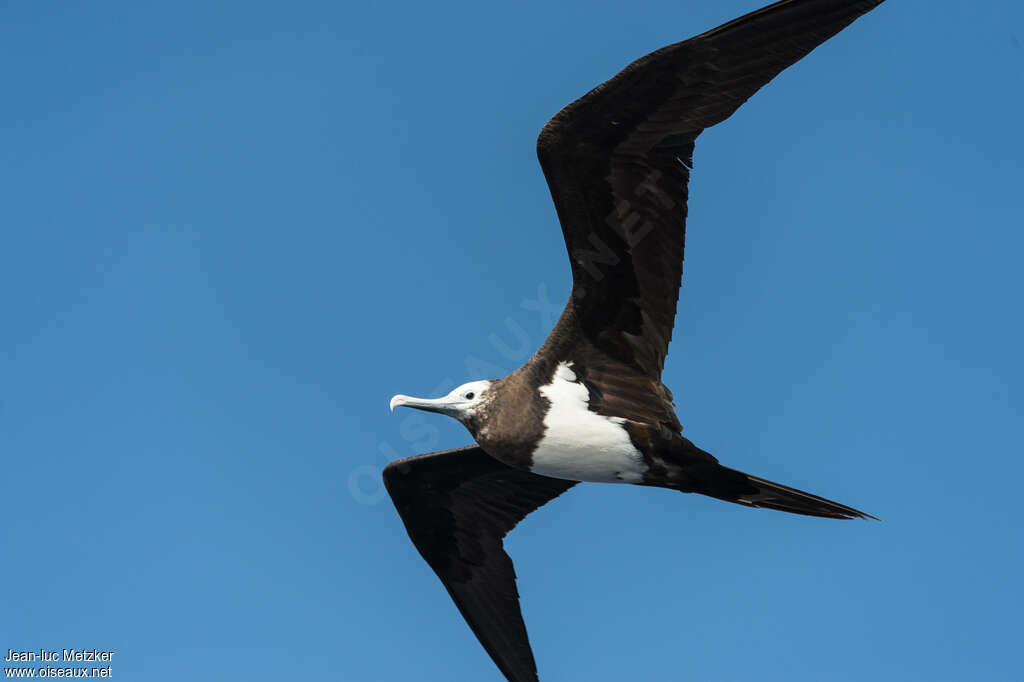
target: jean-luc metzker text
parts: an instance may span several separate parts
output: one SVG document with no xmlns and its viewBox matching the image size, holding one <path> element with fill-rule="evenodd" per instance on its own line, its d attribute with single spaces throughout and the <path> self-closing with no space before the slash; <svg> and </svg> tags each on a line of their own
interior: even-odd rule
<svg viewBox="0 0 1024 682">
<path fill-rule="evenodd" d="M 71 661 L 86 662 L 110 662 L 114 655 L 114 651 L 103 651 L 95 649 L 89 650 L 70 649 L 54 650 L 40 649 L 36 651 L 21 651 L 9 649 L 4 661 L 9 662 L 60 661 L 67 662 Z"/>
</svg>

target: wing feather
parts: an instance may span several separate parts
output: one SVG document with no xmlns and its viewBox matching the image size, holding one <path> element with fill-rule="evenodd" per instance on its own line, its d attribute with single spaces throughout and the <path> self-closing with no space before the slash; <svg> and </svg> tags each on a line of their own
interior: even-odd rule
<svg viewBox="0 0 1024 682">
<path fill-rule="evenodd" d="M 662 48 L 638 60 L 555 115 L 538 135 L 538 156 L 559 215 L 572 268 L 574 285 L 569 306 L 554 333 L 558 338 L 581 337 L 611 358 L 659 381 L 672 333 L 683 262 L 687 191 L 695 139 L 706 128 L 723 121 L 764 84 L 883 0 L 782 0 L 691 39 Z"/>
<path fill-rule="evenodd" d="M 490 457 L 477 445 L 401 459 L 387 465 L 383 474 L 385 485 L 415 546 L 440 579 L 473 632 L 502 672 L 513 682 L 537 681 L 536 667 L 521 614 L 514 567 L 502 544 L 503 537 L 524 517 L 574 485 L 572 481 L 548 478 L 509 467 Z"/>
</svg>

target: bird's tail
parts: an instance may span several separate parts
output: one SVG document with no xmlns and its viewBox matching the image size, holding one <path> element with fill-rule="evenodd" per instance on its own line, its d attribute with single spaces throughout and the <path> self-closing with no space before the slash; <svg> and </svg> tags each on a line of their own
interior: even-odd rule
<svg viewBox="0 0 1024 682">
<path fill-rule="evenodd" d="M 698 476 L 700 484 L 695 491 L 720 499 L 752 507 L 761 507 L 805 515 L 840 519 L 867 518 L 879 520 L 874 516 L 824 498 L 716 464 L 703 468 Z"/>
</svg>

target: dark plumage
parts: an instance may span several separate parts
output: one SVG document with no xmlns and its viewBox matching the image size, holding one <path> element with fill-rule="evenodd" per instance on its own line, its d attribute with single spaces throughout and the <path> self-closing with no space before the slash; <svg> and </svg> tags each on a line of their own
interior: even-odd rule
<svg viewBox="0 0 1024 682">
<path fill-rule="evenodd" d="M 660 382 L 672 331 L 682 271 L 688 181 L 695 140 L 703 130 L 724 120 L 769 80 L 882 1 L 783 0 L 698 36 L 650 53 L 557 113 L 538 135 L 537 153 L 560 219 L 573 273 L 573 287 L 568 304 L 546 342 L 523 367 L 503 379 L 467 384 L 443 398 L 428 400 L 396 396 L 391 407 L 402 405 L 444 413 L 463 422 L 478 445 L 400 460 L 386 467 L 383 479 L 415 545 L 440 578 L 475 634 L 507 679 L 516 682 L 538 680 L 520 609 L 513 568 L 501 540 L 522 518 L 581 480 L 634 483 L 699 493 L 740 504 L 828 518 L 865 518 L 856 509 L 728 468 L 683 436 L 669 389 Z"/>
<path fill-rule="evenodd" d="M 572 481 L 550 478 L 506 466 L 488 455 L 478 445 L 407 458 L 389 464 L 384 473 L 384 481 L 417 549 L 442 580 L 454 602 L 489 654 L 508 679 L 514 680 L 536 678 L 536 668 L 518 604 L 519 599 L 512 562 L 502 548 L 502 539 L 522 518 L 576 484 Z"/>
</svg>

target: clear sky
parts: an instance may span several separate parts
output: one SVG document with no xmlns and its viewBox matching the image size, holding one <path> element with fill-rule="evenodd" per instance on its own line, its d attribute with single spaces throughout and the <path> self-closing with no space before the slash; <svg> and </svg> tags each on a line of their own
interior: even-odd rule
<svg viewBox="0 0 1024 682">
<path fill-rule="evenodd" d="M 639 56 L 756 8 L 759 1 L 544 2 L 507 3 L 5 3 L 0 12 L 0 186 L 0 509 L 0 650 L 80 647 L 113 650 L 115 678 L 142 681 L 303 679 L 366 682 L 500 680 L 499 674 L 410 542 L 378 479 L 389 459 L 470 442 L 462 427 L 439 416 L 387 411 L 391 394 L 435 395 L 455 383 L 514 370 L 544 338 L 571 285 L 562 239 L 534 151 L 536 133 L 556 110 Z M 638 487 L 583 485 L 536 513 L 509 536 L 527 623 L 543 681 L 1020 680 L 1022 445 L 1024 422 L 1021 177 L 1024 154 L 1024 5 L 1010 0 L 979 3 L 891 0 L 784 74 L 697 144 L 680 311 L 665 376 L 688 436 L 730 466 L 814 492 L 878 515 L 884 523 L 816 520 Z"/>
</svg>

